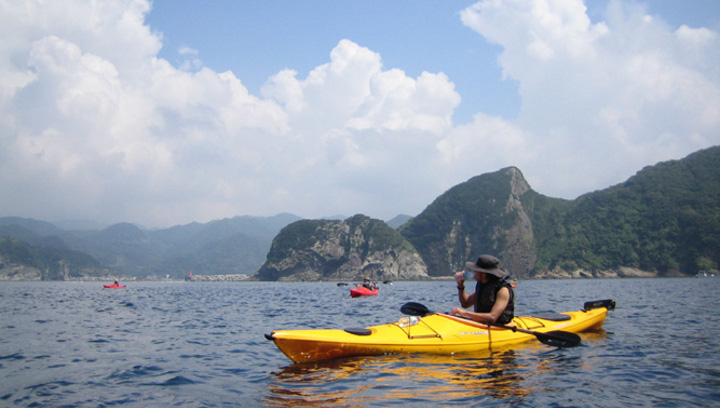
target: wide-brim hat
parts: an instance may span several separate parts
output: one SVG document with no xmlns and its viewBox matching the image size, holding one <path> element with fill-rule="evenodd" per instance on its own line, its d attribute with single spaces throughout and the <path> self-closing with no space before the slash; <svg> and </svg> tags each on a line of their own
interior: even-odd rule
<svg viewBox="0 0 720 408">
<path fill-rule="evenodd" d="M 466 268 L 478 272 L 482 272 L 490 274 L 495 276 L 499 278 L 504 278 L 507 274 L 503 269 L 499 267 L 500 261 L 495 257 L 491 255 L 481 255 L 475 263 L 469 262 L 466 263 Z"/>
</svg>

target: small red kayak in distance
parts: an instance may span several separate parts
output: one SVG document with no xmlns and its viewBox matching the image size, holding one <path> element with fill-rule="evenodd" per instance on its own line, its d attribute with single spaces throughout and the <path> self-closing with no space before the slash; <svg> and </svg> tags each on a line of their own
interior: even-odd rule
<svg viewBox="0 0 720 408">
<path fill-rule="evenodd" d="M 103 287 L 106 288 L 119 289 L 123 289 L 127 287 L 124 285 L 106 284 L 104 284 Z"/>
<path fill-rule="evenodd" d="M 350 289 L 350 293 L 352 297 L 370 296 L 377 295 L 379 291 L 380 290 L 376 289 L 371 290 L 364 287 L 360 287 L 356 288 Z"/>
</svg>

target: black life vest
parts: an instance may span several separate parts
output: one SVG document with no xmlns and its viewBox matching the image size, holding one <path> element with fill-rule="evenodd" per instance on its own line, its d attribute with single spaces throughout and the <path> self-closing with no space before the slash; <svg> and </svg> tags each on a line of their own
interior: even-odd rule
<svg viewBox="0 0 720 408">
<path fill-rule="evenodd" d="M 483 284 L 478 280 L 476 284 L 475 297 L 475 303 L 474 310 L 478 313 L 488 313 L 491 311 L 496 299 L 498 291 L 503 287 L 506 287 L 509 291 L 509 298 L 508 305 L 498 318 L 495 323 L 500 324 L 506 324 L 512 321 L 514 317 L 514 293 L 512 287 L 505 277 L 504 278 Z"/>
</svg>

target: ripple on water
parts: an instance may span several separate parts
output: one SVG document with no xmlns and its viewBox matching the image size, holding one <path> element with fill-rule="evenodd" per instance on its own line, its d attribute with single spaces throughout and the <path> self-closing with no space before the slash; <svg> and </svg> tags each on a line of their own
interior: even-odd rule
<svg viewBox="0 0 720 408">
<path fill-rule="evenodd" d="M 0 333 L 0 404 L 23 406 L 71 406 L 79 408 L 119 405 L 136 407 L 151 406 L 395 406 L 701 406 L 720 399 L 720 360 L 710 351 L 720 349 L 720 318 L 707 312 L 720 306 L 718 279 L 699 282 L 691 279 L 629 280 L 521 281 L 517 288 L 518 312 L 578 310 L 588 299 L 613 298 L 619 303 L 601 331 L 582 334 L 583 346 L 559 351 L 533 341 L 510 351 L 450 356 L 401 355 L 357 358 L 310 364 L 293 364 L 263 335 L 277 329 L 364 327 L 398 320 L 400 306 L 407 301 L 421 302 L 434 310 L 448 311 L 458 302 L 452 282 L 400 282 L 382 286 L 378 297 L 351 299 L 347 290 L 332 283 L 240 283 L 234 284 L 136 283 L 124 293 L 104 292 L 92 283 L 3 283 L 0 287 L 2 326 Z"/>
</svg>

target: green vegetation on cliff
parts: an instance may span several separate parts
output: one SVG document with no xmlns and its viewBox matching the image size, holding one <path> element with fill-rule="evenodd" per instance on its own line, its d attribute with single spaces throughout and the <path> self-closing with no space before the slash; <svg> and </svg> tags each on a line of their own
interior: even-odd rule
<svg viewBox="0 0 720 408">
<path fill-rule="evenodd" d="M 384 221 L 370 218 L 363 215 L 356 215 L 345 221 L 350 227 L 351 231 L 359 231 L 363 236 L 363 241 L 368 243 L 366 252 L 374 251 L 376 252 L 394 249 L 395 250 L 403 250 L 415 252 L 415 248 L 399 233 L 387 225 Z"/>
<path fill-rule="evenodd" d="M 382 221 L 359 214 L 342 221 L 332 220 L 301 220 L 284 227 L 274 239 L 266 261 L 258 272 L 257 277 L 262 280 L 278 280 L 282 279 L 305 280 L 334 279 L 356 279 L 368 276 L 380 280 L 404 277 L 426 278 L 425 266 L 417 252 L 401 234 Z"/>
<path fill-rule="evenodd" d="M 96 260 L 86 254 L 61 248 L 32 246 L 24 242 L 9 238 L 0 238 L 0 268 L 12 268 L 17 270 L 18 278 L 23 278 L 22 273 L 38 274 L 41 280 L 63 280 L 68 278 L 88 276 L 100 276 L 108 272 Z"/>
<path fill-rule="evenodd" d="M 370 252 L 392 249 L 415 251 L 411 244 L 400 234 L 382 221 L 358 214 L 344 221 L 318 220 L 302 220 L 292 223 L 281 230 L 275 238 L 266 260 L 272 262 L 277 262 L 297 252 L 307 250 L 317 245 L 319 241 L 327 240 L 332 236 L 336 236 L 338 231 L 347 226 L 348 239 L 343 240 L 343 249 L 348 251 L 357 243 L 363 243 L 362 252 L 366 254 Z M 362 239 L 353 242 L 351 233 L 361 234 Z"/>
<path fill-rule="evenodd" d="M 695 153 L 682 160 L 671 161 L 645 168 L 624 183 L 579 197 L 559 221 L 554 231 L 539 242 L 537 269 L 578 268 L 593 270 L 611 269 L 621 266 L 656 272 L 662 275 L 693 274 L 703 270 L 717 269 L 720 262 L 720 155 L 720 146 Z"/>
<path fill-rule="evenodd" d="M 480 253 L 491 253 L 501 257 L 506 267 L 511 265 L 513 270 L 524 269 L 534 262 L 534 253 L 530 222 L 520 200 L 530 189 L 518 168 L 510 167 L 498 171 L 477 176 L 452 188 L 439 197 L 420 214 L 401 227 L 400 231 L 418 250 L 428 266 L 430 275 L 437 276 L 447 275 L 457 270 L 464 268 L 465 262 L 475 259 Z M 538 198 L 534 200 L 539 208 L 549 205 L 544 203 L 561 203 L 562 200 Z"/>
<path fill-rule="evenodd" d="M 462 267 L 465 261 L 483 253 L 492 253 L 500 256 L 506 264 L 514 262 L 513 272 L 519 277 L 540 276 L 551 270 L 612 271 L 622 267 L 654 272 L 661 276 L 693 275 L 700 271 L 717 270 L 720 260 L 720 147 L 713 147 L 693 154 L 681 160 L 670 161 L 647 167 L 622 184 L 584 195 L 574 200 L 565 200 L 547 197 L 522 186 L 525 182 L 517 169 L 506 169 L 475 177 L 453 188 L 438 198 L 422 213 L 403 226 L 400 231 L 418 249 L 433 275 Z M 526 248 L 517 243 L 531 243 Z"/>
</svg>

